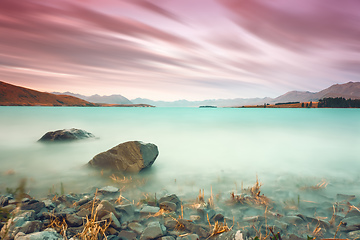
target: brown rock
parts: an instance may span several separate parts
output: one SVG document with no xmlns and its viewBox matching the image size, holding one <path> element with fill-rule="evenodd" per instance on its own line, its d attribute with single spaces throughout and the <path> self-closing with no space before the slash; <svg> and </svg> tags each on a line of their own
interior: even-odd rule
<svg viewBox="0 0 360 240">
<path fill-rule="evenodd" d="M 138 141 L 130 141 L 118 145 L 108 150 L 97 155 L 91 160 L 89 161 L 88 165 L 102 169 L 110 169 L 119 171 L 134 172 L 138 172 L 143 169 L 150 167 L 154 162 L 158 155 L 159 154 L 157 146 L 151 143 L 145 143 Z"/>
</svg>

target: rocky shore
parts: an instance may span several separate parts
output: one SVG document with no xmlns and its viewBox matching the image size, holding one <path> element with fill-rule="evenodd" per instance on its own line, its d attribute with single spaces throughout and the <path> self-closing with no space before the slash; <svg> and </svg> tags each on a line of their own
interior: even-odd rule
<svg viewBox="0 0 360 240">
<path fill-rule="evenodd" d="M 257 181 L 254 186 L 242 190 L 240 194 L 231 193 L 227 201 L 220 202 L 211 194 L 207 199 L 202 191 L 192 199 L 180 199 L 176 194 L 164 194 L 160 196 L 152 196 L 146 195 L 140 200 L 130 199 L 124 196 L 121 190 L 112 186 L 108 186 L 85 193 L 56 195 L 52 194 L 42 199 L 35 199 L 20 190 L 15 194 L 6 194 L 0 195 L 0 238 L 20 240 L 55 239 L 108 239 L 149 240 L 153 239 L 164 240 L 190 240 L 205 239 L 222 240 L 263 239 L 289 239 L 293 240 L 304 239 L 360 239 L 360 210 L 355 196 L 338 194 L 333 202 L 300 204 L 295 202 L 284 207 L 279 203 L 260 193 L 260 185 Z"/>
</svg>

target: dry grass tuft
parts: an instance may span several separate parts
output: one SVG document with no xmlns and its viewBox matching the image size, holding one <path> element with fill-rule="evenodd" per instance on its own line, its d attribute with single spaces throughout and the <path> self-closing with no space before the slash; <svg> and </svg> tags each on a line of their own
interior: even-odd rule
<svg viewBox="0 0 360 240">
<path fill-rule="evenodd" d="M 318 190 L 325 189 L 329 183 L 325 180 L 324 179 L 316 185 L 314 186 L 306 186 L 300 187 L 300 190 Z"/>
<path fill-rule="evenodd" d="M 56 218 L 55 216 L 50 219 L 50 224 L 46 227 L 48 228 L 52 228 L 54 229 L 61 234 L 64 238 L 65 239 L 67 239 L 66 235 L 66 231 L 68 227 L 68 226 L 64 218 Z"/>
<path fill-rule="evenodd" d="M 228 227 L 226 221 L 224 221 L 224 223 L 216 221 L 213 226 L 210 222 L 208 215 L 207 214 L 207 219 L 209 224 L 210 232 L 210 236 L 206 239 L 208 239 L 216 235 L 226 232 L 230 231 L 233 227 Z"/>
<path fill-rule="evenodd" d="M 256 183 L 251 187 L 246 189 L 242 189 L 242 193 L 240 195 L 236 195 L 233 191 L 231 194 L 231 203 L 248 204 L 262 205 L 266 206 L 270 204 L 270 199 L 263 195 L 260 195 L 261 191 L 260 190 L 261 186 L 262 186 L 258 179 L 258 177 L 256 177 Z"/>
</svg>

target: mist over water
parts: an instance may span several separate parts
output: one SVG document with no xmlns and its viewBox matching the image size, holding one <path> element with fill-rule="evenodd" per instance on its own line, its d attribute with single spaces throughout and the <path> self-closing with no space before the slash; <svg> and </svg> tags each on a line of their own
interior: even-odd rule
<svg viewBox="0 0 360 240">
<path fill-rule="evenodd" d="M 240 188 L 241 181 L 246 186 L 251 186 L 255 181 L 257 175 L 263 184 L 262 193 L 286 199 L 297 195 L 300 187 L 314 185 L 325 179 L 330 185 L 320 194 L 332 197 L 338 193 L 359 194 L 360 190 L 356 187 L 360 181 L 358 171 L 360 163 L 360 111 L 356 109 L 235 109 L 227 108 L 209 109 L 187 108 L 90 108 L 68 107 L 0 107 L 0 192 L 5 192 L 6 187 L 16 187 L 20 178 L 27 178 L 30 194 L 46 195 L 51 187 L 63 183 L 67 192 L 84 192 L 94 187 L 101 187 L 114 184 L 110 179 L 102 177 L 95 171 L 91 171 L 83 166 L 94 156 L 123 142 L 137 140 L 154 143 L 158 146 L 160 154 L 152 167 L 135 178 L 147 178 L 147 183 L 139 189 L 146 192 L 156 192 L 165 191 L 182 195 L 195 194 L 201 189 L 209 190 L 211 186 L 215 193 L 222 192 L 226 198 L 230 192 Z M 41 143 L 36 141 L 46 132 L 73 127 L 82 129 L 94 134 L 98 139 L 61 143 Z M 11 169 L 16 173 L 9 175 L 5 173 Z"/>
</svg>

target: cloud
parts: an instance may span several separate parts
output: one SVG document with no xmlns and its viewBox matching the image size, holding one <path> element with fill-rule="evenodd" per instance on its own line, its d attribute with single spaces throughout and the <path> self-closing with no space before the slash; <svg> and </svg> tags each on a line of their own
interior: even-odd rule
<svg viewBox="0 0 360 240">
<path fill-rule="evenodd" d="M 350 45 L 360 45 L 360 15 L 356 9 L 360 9 L 360 2 L 351 0 L 340 1 L 318 0 L 289 1 L 281 0 L 274 1 L 256 0 L 249 1 L 243 0 L 219 0 L 228 10 L 231 14 L 229 16 L 239 27 L 243 28 L 262 39 L 278 46 L 287 48 L 296 51 L 303 51 L 309 48 L 329 47 L 329 44 Z"/>
</svg>

